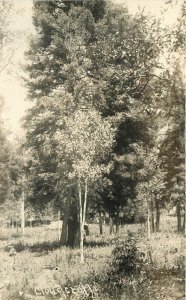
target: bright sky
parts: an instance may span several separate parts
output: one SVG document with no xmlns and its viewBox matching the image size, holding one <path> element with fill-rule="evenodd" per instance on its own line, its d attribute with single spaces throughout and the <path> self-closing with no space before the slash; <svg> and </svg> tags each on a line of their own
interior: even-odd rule
<svg viewBox="0 0 186 300">
<path fill-rule="evenodd" d="M 24 63 L 24 52 L 28 47 L 28 38 L 29 34 L 34 33 L 34 29 L 32 23 L 32 0 L 14 0 L 16 9 L 21 10 L 21 13 L 17 13 L 11 16 L 11 28 L 12 32 L 22 32 L 21 37 L 15 40 L 11 47 L 15 49 L 15 53 L 12 61 L 13 65 L 9 70 L 9 74 L 6 73 L 0 74 L 0 94 L 3 95 L 5 102 L 5 107 L 6 107 L 4 115 L 6 120 L 7 125 L 12 133 L 13 136 L 19 135 L 21 131 L 20 119 L 22 118 L 26 110 L 30 105 L 28 101 L 26 101 L 26 90 L 20 77 L 23 73 L 20 65 Z M 111 0 L 114 2 L 120 4 L 127 4 L 128 8 L 131 13 L 135 13 L 138 9 L 139 6 L 143 7 L 157 17 L 160 16 L 162 6 L 165 7 L 165 0 Z M 175 21 L 178 14 L 178 11 L 175 6 L 166 13 L 165 22 L 167 24 L 171 24 Z M 183 0 L 178 0 L 181 2 Z"/>
</svg>

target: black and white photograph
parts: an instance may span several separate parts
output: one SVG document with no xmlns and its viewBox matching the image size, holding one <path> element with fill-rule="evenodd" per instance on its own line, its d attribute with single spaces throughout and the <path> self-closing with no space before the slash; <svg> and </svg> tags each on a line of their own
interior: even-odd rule
<svg viewBox="0 0 186 300">
<path fill-rule="evenodd" d="M 107 300 L 185 300 L 185 125 L 186 73 L 186 2 L 182 0 L 0 0 L 0 300 L 80 300 L 84 299 Z"/>
</svg>

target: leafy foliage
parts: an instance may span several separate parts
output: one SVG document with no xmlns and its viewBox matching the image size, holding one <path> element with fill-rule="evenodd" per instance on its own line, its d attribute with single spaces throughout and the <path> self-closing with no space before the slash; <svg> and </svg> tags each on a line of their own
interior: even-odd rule
<svg viewBox="0 0 186 300">
<path fill-rule="evenodd" d="M 70 168 L 69 173 L 69 178 L 87 178 L 91 181 L 100 178 L 101 172 L 106 171 L 107 167 L 100 164 L 109 154 L 109 152 L 112 146 L 114 130 L 111 127 L 109 121 L 102 119 L 100 114 L 94 110 L 83 111 L 79 110 L 74 113 L 74 115 L 66 120 L 65 125 L 63 131 L 59 130 L 56 133 L 56 138 L 59 145 L 59 149 L 60 165 L 69 165 Z"/>
<path fill-rule="evenodd" d="M 35 103 L 26 118 L 27 138 L 27 145 L 32 151 L 32 159 L 30 163 L 29 177 L 32 194 L 30 198 L 40 204 L 53 203 L 62 203 L 69 183 L 74 184 L 75 178 L 81 175 L 83 179 L 88 175 L 93 178 L 103 171 L 103 163 L 112 166 L 109 175 L 92 187 L 89 194 L 95 195 L 97 203 L 94 208 L 119 213 L 120 209 L 132 219 L 134 214 L 141 215 L 146 219 L 146 201 L 151 202 L 152 210 L 156 212 L 159 219 L 161 210 L 170 202 L 170 193 L 172 198 L 182 198 L 183 190 L 182 179 L 178 184 L 176 177 L 171 175 L 173 171 L 170 162 L 172 158 L 171 149 L 180 143 L 178 136 L 182 135 L 183 127 L 177 118 L 182 109 L 182 94 L 176 95 L 178 83 L 173 80 L 174 76 L 171 70 L 171 58 L 174 62 L 176 54 L 181 52 L 180 42 L 183 37 L 176 38 L 175 31 L 162 26 L 160 22 L 140 11 L 135 16 L 131 16 L 125 7 L 121 8 L 104 1 L 81 1 L 68 3 L 63 1 L 35 2 L 33 20 L 37 33 L 31 41 L 30 48 L 26 55 L 29 79 L 26 81 L 30 99 Z M 98 141 L 103 138 L 103 145 L 107 147 L 104 132 L 108 132 L 112 127 L 116 129 L 115 142 L 111 156 L 105 156 L 96 157 L 95 153 L 105 149 Z M 183 17 L 184 7 L 182 7 L 180 18 L 176 26 L 176 30 L 183 27 Z M 109 130 L 104 127 L 98 126 L 98 119 L 103 123 L 109 121 Z M 94 132 L 93 117 L 93 112 L 98 113 L 94 115 L 94 122 L 100 131 Z M 181 163 L 177 161 L 174 172 L 180 168 Z M 163 56 L 166 56 L 168 65 L 163 65 Z M 175 101 L 179 102 L 180 109 L 175 110 Z M 172 183 L 176 186 L 174 192 L 170 187 Z M 77 198 L 77 191 L 73 190 L 73 197 Z M 181 126 L 179 131 L 175 124 Z M 94 169 L 92 162 L 96 162 Z M 172 135 L 167 132 L 172 131 Z M 166 109 L 170 106 L 171 110 Z"/>
<path fill-rule="evenodd" d="M 3 114 L 3 101 L 1 97 L 0 99 L 0 166 L 1 170 L 0 175 L 0 196 L 1 202 L 4 202 L 9 193 L 9 174 L 10 158 L 11 160 L 10 153 L 10 144 L 8 140 L 7 139 L 7 133 L 4 125 Z"/>
</svg>

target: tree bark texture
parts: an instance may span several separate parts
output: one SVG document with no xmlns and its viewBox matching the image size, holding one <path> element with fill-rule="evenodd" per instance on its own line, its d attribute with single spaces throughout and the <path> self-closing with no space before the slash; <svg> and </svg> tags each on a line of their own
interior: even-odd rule
<svg viewBox="0 0 186 300">
<path fill-rule="evenodd" d="M 150 227 L 150 213 L 149 204 L 146 205 L 148 205 L 147 210 L 147 236 L 149 239 L 151 234 Z"/>
<path fill-rule="evenodd" d="M 117 212 L 116 217 L 116 233 L 119 233 L 119 229 L 120 221 L 119 212 Z"/>
<path fill-rule="evenodd" d="M 68 234 L 67 245 L 72 248 L 73 248 L 79 244 L 77 240 L 76 242 L 76 238 L 78 234 L 78 231 L 79 223 L 77 219 L 72 219 L 74 218 L 69 217 L 68 222 Z"/>
<path fill-rule="evenodd" d="M 103 233 L 103 222 L 101 212 L 99 212 L 99 232 L 101 236 Z"/>
<path fill-rule="evenodd" d="M 185 233 L 185 213 L 183 219 L 182 233 L 186 234 Z"/>
<path fill-rule="evenodd" d="M 58 210 L 58 239 L 60 242 L 60 218 L 61 220 L 60 210 Z"/>
<path fill-rule="evenodd" d="M 65 206 L 64 216 L 63 221 L 61 235 L 60 240 L 60 244 L 63 245 L 67 245 L 68 235 L 68 226 L 69 214 L 71 202 L 71 197 L 72 191 L 71 187 L 69 187 L 67 193 L 67 200 Z"/>
<path fill-rule="evenodd" d="M 114 233 L 113 232 L 113 219 L 111 215 L 109 218 L 110 234 Z"/>
<path fill-rule="evenodd" d="M 83 230 L 84 232 L 83 227 L 83 213 L 82 198 L 81 183 L 79 178 L 78 184 L 79 200 L 79 227 L 80 237 L 79 235 L 80 241 L 80 262 L 83 263 L 84 263 L 84 259 L 83 246 Z"/>
<path fill-rule="evenodd" d="M 155 230 L 154 216 L 153 204 L 153 201 L 151 200 L 150 210 L 151 212 L 151 223 L 152 231 L 154 234 Z"/>
<path fill-rule="evenodd" d="M 156 220 L 155 224 L 156 232 L 159 232 L 160 228 L 160 209 L 159 204 L 157 199 L 155 199 L 155 203 L 156 215 Z"/>
<path fill-rule="evenodd" d="M 182 229 L 181 226 L 181 209 L 180 202 L 178 202 L 176 207 L 177 221 L 177 229 L 178 233 L 180 233 Z"/>
<path fill-rule="evenodd" d="M 80 254 L 80 262 L 83 263 L 84 263 L 84 227 L 86 219 L 87 200 L 88 188 L 87 178 L 85 179 L 84 192 L 84 201 L 82 201 L 82 191 L 80 178 L 79 177 L 78 183 L 79 201 L 79 236 Z"/>
<path fill-rule="evenodd" d="M 24 237 L 25 225 L 25 217 L 24 210 L 25 200 L 25 196 L 24 189 L 22 194 L 21 209 L 21 228 L 22 234 Z"/>
</svg>

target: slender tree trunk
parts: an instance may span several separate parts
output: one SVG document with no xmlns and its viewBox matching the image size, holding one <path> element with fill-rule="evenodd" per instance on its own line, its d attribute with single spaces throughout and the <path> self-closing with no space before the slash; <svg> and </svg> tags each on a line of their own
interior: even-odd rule
<svg viewBox="0 0 186 300">
<path fill-rule="evenodd" d="M 185 234 L 185 212 L 183 218 L 182 232 L 183 233 Z"/>
<path fill-rule="evenodd" d="M 155 203 L 156 213 L 156 221 L 155 225 L 156 229 L 156 232 L 159 232 L 160 226 L 160 209 L 159 204 L 157 199 L 155 199 Z"/>
<path fill-rule="evenodd" d="M 69 187 L 67 193 L 67 201 L 65 205 L 65 209 L 63 221 L 61 233 L 60 242 L 61 245 L 65 245 L 67 244 L 68 234 L 68 227 L 69 213 L 71 202 L 71 195 L 72 191 L 71 187 Z"/>
<path fill-rule="evenodd" d="M 79 200 L 79 224 L 80 228 L 79 226 L 80 236 L 80 261 L 83 265 L 84 261 L 83 244 L 83 232 L 84 234 L 83 225 L 83 212 L 82 201 L 82 197 L 81 186 L 80 179 L 78 180 L 78 184 Z"/>
<path fill-rule="evenodd" d="M 120 223 L 119 212 L 117 212 L 116 217 L 116 233 L 119 233 L 119 227 Z"/>
<path fill-rule="evenodd" d="M 87 177 L 85 180 L 85 187 L 84 200 L 83 209 L 83 213 L 82 220 L 83 220 L 82 224 L 83 236 L 83 240 L 86 241 L 85 226 L 86 217 L 87 209 L 87 200 L 88 188 Z"/>
<path fill-rule="evenodd" d="M 83 230 L 84 228 L 85 223 L 86 219 L 87 207 L 87 200 L 88 188 L 87 177 L 85 180 L 85 191 L 84 200 L 83 215 Z"/>
<path fill-rule="evenodd" d="M 109 217 L 109 222 L 110 230 L 110 234 L 114 233 L 113 232 L 113 219 L 110 215 Z"/>
<path fill-rule="evenodd" d="M 150 213 L 149 204 L 146 205 L 148 205 L 147 210 L 147 236 L 149 239 L 151 234 L 150 229 Z"/>
<path fill-rule="evenodd" d="M 151 210 L 150 208 L 151 212 L 151 220 L 152 232 L 154 233 L 155 232 L 155 228 L 154 217 L 153 202 L 152 200 L 151 202 Z"/>
<path fill-rule="evenodd" d="M 24 210 L 25 196 L 24 189 L 22 194 L 21 209 L 21 228 L 22 234 L 24 237 L 25 227 L 25 219 Z"/>
<path fill-rule="evenodd" d="M 88 209 L 89 205 L 89 199 L 87 198 L 86 211 L 85 220 L 87 220 Z"/>
<path fill-rule="evenodd" d="M 155 212 L 151 211 L 151 219 L 152 233 L 156 232 L 155 231 L 155 227 L 154 218 L 154 213 Z"/>
<path fill-rule="evenodd" d="M 182 228 L 181 227 L 181 207 L 179 202 L 178 201 L 176 209 L 177 217 L 177 229 L 180 234 Z"/>
<path fill-rule="evenodd" d="M 103 224 L 102 219 L 101 212 L 99 212 L 99 231 L 101 236 L 103 233 Z"/>
<path fill-rule="evenodd" d="M 80 261 L 83 265 L 84 261 L 84 245 L 83 247 L 84 239 L 84 228 L 86 216 L 87 198 L 88 191 L 88 187 L 87 178 L 85 180 L 85 190 L 84 197 L 84 201 L 82 204 L 82 194 L 80 178 L 78 181 L 79 200 L 79 232 L 80 250 Z"/>
<path fill-rule="evenodd" d="M 159 208 L 156 212 L 156 232 L 159 232 L 160 230 L 160 214 L 161 216 Z"/>
<path fill-rule="evenodd" d="M 61 232 L 60 223 L 61 216 L 60 215 L 60 210 L 58 210 L 58 241 L 60 241 Z"/>
<path fill-rule="evenodd" d="M 184 209 L 183 222 L 182 229 L 182 233 L 185 234 L 185 218 L 186 214 L 185 207 L 184 205 Z"/>
<path fill-rule="evenodd" d="M 60 243 L 62 245 L 66 245 L 68 236 L 68 223 L 69 215 L 68 217 L 69 208 L 69 204 L 66 204 L 65 210 L 65 214 L 63 220 L 62 228 L 61 232 Z"/>
</svg>

